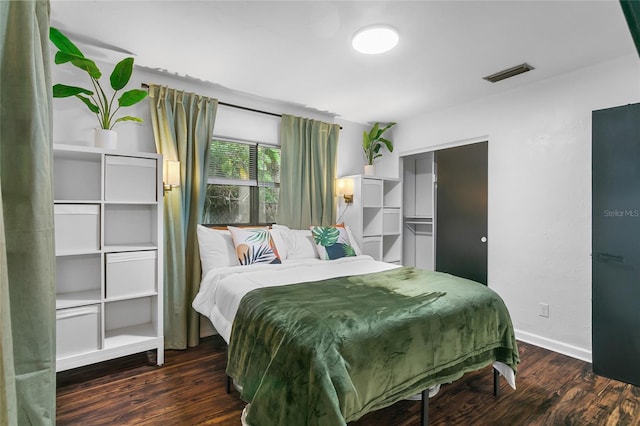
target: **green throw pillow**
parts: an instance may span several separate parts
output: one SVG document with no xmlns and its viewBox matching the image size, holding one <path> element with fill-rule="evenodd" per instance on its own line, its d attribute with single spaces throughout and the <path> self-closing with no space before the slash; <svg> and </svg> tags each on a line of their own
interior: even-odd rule
<svg viewBox="0 0 640 426">
<path fill-rule="evenodd" d="M 320 258 L 324 260 L 331 260 L 351 256 L 356 256 L 355 250 L 350 243 L 348 235 L 345 228 L 341 226 L 329 226 L 327 227 L 319 226 L 310 227 Z"/>
</svg>

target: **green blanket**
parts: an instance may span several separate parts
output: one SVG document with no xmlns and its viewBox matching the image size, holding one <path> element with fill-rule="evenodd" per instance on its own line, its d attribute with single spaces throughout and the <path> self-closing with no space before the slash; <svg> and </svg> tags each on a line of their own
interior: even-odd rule
<svg viewBox="0 0 640 426">
<path fill-rule="evenodd" d="M 242 388 L 241 397 L 250 404 L 246 421 L 252 426 L 295 425 L 342 425 L 374 410 L 385 407 L 434 385 L 453 381 L 466 373 L 500 360 L 515 370 L 519 360 L 513 329 L 509 314 L 501 298 L 487 286 L 446 274 L 404 267 L 384 272 L 253 290 L 242 299 L 232 327 L 227 372 Z"/>
</svg>

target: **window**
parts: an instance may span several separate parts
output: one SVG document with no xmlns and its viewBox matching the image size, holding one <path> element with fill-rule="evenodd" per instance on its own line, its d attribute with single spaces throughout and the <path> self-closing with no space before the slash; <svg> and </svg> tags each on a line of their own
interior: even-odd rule
<svg viewBox="0 0 640 426">
<path fill-rule="evenodd" d="M 210 164 L 208 172 L 207 190 L 204 209 L 203 223 L 220 225 L 233 224 L 269 224 L 275 222 L 278 202 L 280 177 L 280 150 L 278 146 L 240 141 L 213 139 L 210 145 Z"/>
</svg>

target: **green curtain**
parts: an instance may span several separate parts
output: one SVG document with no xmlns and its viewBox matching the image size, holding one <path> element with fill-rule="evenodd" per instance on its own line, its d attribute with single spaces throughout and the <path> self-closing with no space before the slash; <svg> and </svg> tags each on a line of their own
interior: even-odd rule
<svg viewBox="0 0 640 426">
<path fill-rule="evenodd" d="M 164 200 L 164 325 L 165 347 L 169 349 L 184 349 L 188 346 L 196 346 L 199 342 L 199 316 L 190 305 L 198 290 L 201 276 L 200 260 L 195 226 L 200 223 L 203 213 L 207 179 L 206 173 L 209 161 L 209 145 L 212 137 L 218 101 L 216 100 L 157 85 L 150 85 L 149 92 L 152 123 L 157 151 L 162 154 L 165 160 L 180 161 L 181 185 L 166 193 Z"/>
<path fill-rule="evenodd" d="M 1 1 L 0 6 L 0 295 L 2 334 L 0 341 L 0 357 L 2 376 L 0 387 L 0 424 L 55 425 L 55 272 L 52 169 L 52 99 L 48 34 L 49 30 L 49 3 L 45 1 Z"/>
<path fill-rule="evenodd" d="M 334 183 L 336 172 L 336 157 L 340 126 L 306 118 L 283 115 L 280 128 L 281 162 L 280 190 L 277 219 L 277 223 L 297 229 L 303 229 L 313 225 L 332 225 L 335 221 L 335 208 Z"/>
<path fill-rule="evenodd" d="M 2 329 L 0 336 L 0 372 L 1 376 L 0 401 L 0 425 L 8 425 L 17 423 L 17 410 L 16 387 L 13 351 L 13 343 L 11 325 L 11 318 L 9 298 L 9 284 L 7 270 L 6 245 L 4 235 L 5 233 L 3 215 L 2 197 L 0 197 L 0 322 Z"/>
<path fill-rule="evenodd" d="M 637 52 L 640 56 L 640 1 L 636 0 L 620 0 L 620 4 L 626 20 L 627 24 L 629 30 L 633 40 L 636 47 Z"/>
</svg>

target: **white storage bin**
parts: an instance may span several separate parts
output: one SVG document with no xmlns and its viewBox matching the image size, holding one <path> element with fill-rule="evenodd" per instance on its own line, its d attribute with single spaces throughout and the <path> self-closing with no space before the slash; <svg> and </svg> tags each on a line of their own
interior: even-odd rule
<svg viewBox="0 0 640 426">
<path fill-rule="evenodd" d="M 389 235 L 400 234 L 401 222 L 400 209 L 383 209 L 383 234 Z"/>
<path fill-rule="evenodd" d="M 71 252 L 94 251 L 100 249 L 100 242 L 99 238 L 100 228 L 100 206 L 91 204 L 55 204 L 54 209 L 55 238 L 56 254 Z"/>
<path fill-rule="evenodd" d="M 96 305 L 63 309 L 56 311 L 56 352 L 57 358 L 61 358 L 93 351 L 100 349 L 99 321 L 99 307 Z"/>
<path fill-rule="evenodd" d="M 157 251 L 138 251 L 137 252 L 111 253 L 106 253 L 106 298 L 114 298 L 153 293 L 156 291 L 156 273 Z"/>
<path fill-rule="evenodd" d="M 115 202 L 125 201 L 140 202 L 156 202 L 157 162 L 155 159 L 140 158 L 121 156 L 105 156 L 106 169 L 105 180 L 105 200 Z"/>
</svg>

